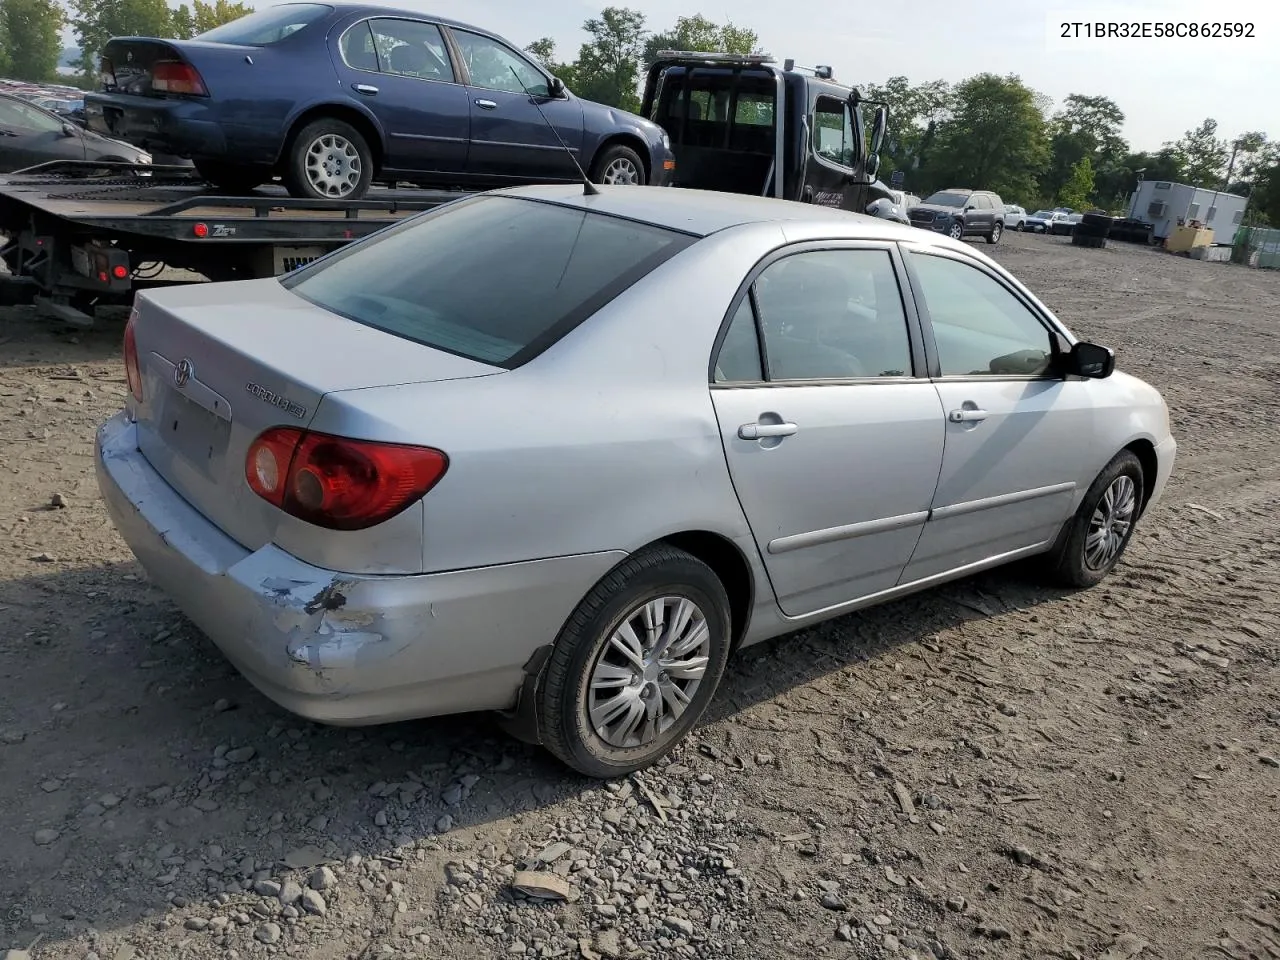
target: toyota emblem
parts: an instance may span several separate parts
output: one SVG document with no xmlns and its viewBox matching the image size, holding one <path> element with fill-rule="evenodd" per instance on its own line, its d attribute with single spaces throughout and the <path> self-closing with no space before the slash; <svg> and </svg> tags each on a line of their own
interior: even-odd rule
<svg viewBox="0 0 1280 960">
<path fill-rule="evenodd" d="M 194 371 L 192 360 L 184 358 L 175 366 L 174 379 L 175 385 L 179 388 L 184 387 L 189 381 L 193 375 Z"/>
</svg>

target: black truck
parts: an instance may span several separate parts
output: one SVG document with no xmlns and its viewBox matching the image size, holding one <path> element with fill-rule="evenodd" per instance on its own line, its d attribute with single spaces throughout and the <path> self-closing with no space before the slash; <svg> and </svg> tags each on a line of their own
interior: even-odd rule
<svg viewBox="0 0 1280 960">
<path fill-rule="evenodd" d="M 461 191 L 379 188 L 357 201 L 292 199 L 280 187 L 265 186 L 246 196 L 223 196 L 188 167 L 59 161 L 0 177 L 0 304 L 35 303 L 45 315 L 72 325 L 91 326 L 98 306 L 128 307 L 138 288 L 188 282 L 164 277 L 169 267 L 218 281 L 279 275 L 401 219 L 465 195 Z M 780 69 L 766 56 L 664 51 L 648 70 L 643 111 L 667 130 L 677 160 L 674 186 L 769 196 L 836 207 L 907 222 L 876 175 L 888 109 L 863 99 L 857 90 L 833 82 L 830 67 L 797 68 L 790 60 Z M 863 110 L 868 105 L 876 108 L 868 131 Z"/>
<path fill-rule="evenodd" d="M 906 222 L 905 215 L 890 214 L 883 203 L 868 211 L 875 201 L 893 202 L 889 189 L 875 179 L 888 118 L 886 106 L 864 99 L 857 89 L 834 82 L 832 67 L 799 68 L 789 59 L 780 68 L 770 56 L 663 50 L 648 69 L 640 113 L 666 130 L 677 160 L 672 186 L 760 195 L 872 213 Z M 869 125 L 863 108 L 876 107 Z"/>
</svg>

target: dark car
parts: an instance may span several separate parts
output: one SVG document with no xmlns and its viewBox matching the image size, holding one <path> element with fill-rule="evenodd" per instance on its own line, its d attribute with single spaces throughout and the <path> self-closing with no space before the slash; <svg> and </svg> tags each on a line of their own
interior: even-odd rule
<svg viewBox="0 0 1280 960">
<path fill-rule="evenodd" d="M 81 128 L 30 100 L 0 93 L 0 173 L 7 173 L 48 162 L 62 160 L 125 162 L 139 164 L 150 164 L 153 158 L 146 152 L 126 143 L 111 139 Z"/>
<path fill-rule="evenodd" d="M 221 188 L 242 192 L 279 175 L 294 197 L 356 199 L 375 181 L 483 188 L 523 183 L 571 181 L 578 176 L 562 139 L 596 183 L 666 183 L 672 165 L 667 136 L 656 124 L 620 110 L 577 98 L 556 78 L 507 41 L 487 31 L 436 17 L 377 6 L 290 2 L 268 7 L 186 41 L 131 37 L 110 39 L 102 53 L 102 90 L 85 96 L 88 127 L 156 150 L 192 158 L 200 175 Z"/>
<path fill-rule="evenodd" d="M 980 234 L 992 245 L 998 242 L 1005 228 L 1005 205 L 997 194 L 987 191 L 977 191 L 964 188 L 951 188 L 933 194 L 907 212 L 912 226 L 945 233 L 955 239 Z"/>
</svg>

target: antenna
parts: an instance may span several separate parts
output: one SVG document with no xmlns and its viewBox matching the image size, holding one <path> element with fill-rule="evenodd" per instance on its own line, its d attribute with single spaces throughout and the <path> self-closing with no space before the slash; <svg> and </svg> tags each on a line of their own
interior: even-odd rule
<svg viewBox="0 0 1280 960">
<path fill-rule="evenodd" d="M 564 142 L 558 131 L 545 115 L 542 110 L 537 98 L 528 89 L 514 67 L 510 67 L 511 71 L 524 91 L 529 97 L 542 118 L 567 154 L 581 178 L 584 186 L 584 196 L 599 195 L 599 191 L 586 174 L 573 151 Z"/>
</svg>

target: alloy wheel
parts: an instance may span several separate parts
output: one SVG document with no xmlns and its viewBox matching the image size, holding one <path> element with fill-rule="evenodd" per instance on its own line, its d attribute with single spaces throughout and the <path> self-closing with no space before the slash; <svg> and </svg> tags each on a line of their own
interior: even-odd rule
<svg viewBox="0 0 1280 960">
<path fill-rule="evenodd" d="M 618 157 L 608 164 L 601 178 L 603 183 L 609 185 L 638 185 L 642 182 L 640 172 L 632 161 L 626 157 Z"/>
<path fill-rule="evenodd" d="M 362 165 L 360 156 L 354 145 L 340 135 L 329 133 L 316 138 L 306 150 L 306 171 L 309 182 L 317 194 L 329 198 L 341 199 L 353 192 L 361 179 Z"/>
<path fill-rule="evenodd" d="M 1110 484 L 1095 508 L 1090 523 L 1084 546 L 1084 557 L 1086 565 L 1093 570 L 1104 570 L 1115 562 L 1126 541 L 1132 526 L 1137 505 L 1136 486 L 1132 478 L 1126 474 L 1118 477 Z"/>
</svg>

